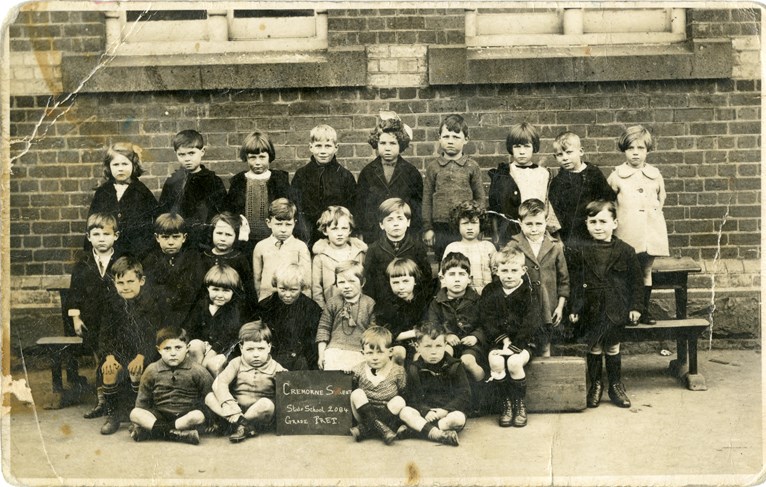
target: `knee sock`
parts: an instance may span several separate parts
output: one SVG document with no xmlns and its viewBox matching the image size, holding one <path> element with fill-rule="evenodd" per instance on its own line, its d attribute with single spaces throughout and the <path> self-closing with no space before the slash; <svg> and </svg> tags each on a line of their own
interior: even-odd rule
<svg viewBox="0 0 766 487">
<path fill-rule="evenodd" d="M 606 360 L 605 358 L 607 375 L 610 387 L 611 386 L 620 382 L 621 382 L 621 354 L 617 353 L 619 354 L 613 355 L 606 355 Z"/>
<path fill-rule="evenodd" d="M 587 375 L 591 385 L 597 381 L 601 381 L 602 377 L 602 369 L 603 367 L 602 362 L 603 362 L 601 354 L 597 354 L 587 353 Z"/>
<path fill-rule="evenodd" d="M 375 410 L 370 403 L 365 403 L 365 404 L 357 408 L 357 412 L 360 418 L 360 423 L 364 424 L 368 428 L 372 429 L 374 425 L 374 421 L 378 418 Z"/>
<path fill-rule="evenodd" d="M 509 389 L 511 392 L 510 398 L 514 399 L 524 399 L 526 395 L 526 377 L 521 379 L 511 379 L 509 382 Z"/>
</svg>

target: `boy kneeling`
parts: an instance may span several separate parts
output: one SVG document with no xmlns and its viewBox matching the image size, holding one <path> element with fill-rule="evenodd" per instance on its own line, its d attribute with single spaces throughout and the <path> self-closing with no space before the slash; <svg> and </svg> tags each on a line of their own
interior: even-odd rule
<svg viewBox="0 0 766 487">
<path fill-rule="evenodd" d="M 205 419 L 202 409 L 202 399 L 210 392 L 213 379 L 205 368 L 193 362 L 187 357 L 188 347 L 188 339 L 184 330 L 180 328 L 163 328 L 157 334 L 157 346 L 161 359 L 149 365 L 142 375 L 135 407 L 130 414 L 131 425 L 130 435 L 136 442 L 151 438 L 172 440 L 196 445 L 200 442 L 196 427 L 204 423 Z"/>
<path fill-rule="evenodd" d="M 239 345 L 242 356 L 233 358 L 213 383 L 213 391 L 206 396 L 205 404 L 215 413 L 237 427 L 229 438 L 232 443 L 240 442 L 249 437 L 257 436 L 256 425 L 269 425 L 274 417 L 275 373 L 286 370 L 270 356 L 272 335 L 270 330 L 259 321 L 253 321 L 243 325 L 239 332 Z"/>
</svg>

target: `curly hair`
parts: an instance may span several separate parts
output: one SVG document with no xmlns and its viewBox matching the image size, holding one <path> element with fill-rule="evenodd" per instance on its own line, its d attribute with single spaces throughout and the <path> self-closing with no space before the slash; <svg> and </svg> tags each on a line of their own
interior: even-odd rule
<svg viewBox="0 0 766 487">
<path fill-rule="evenodd" d="M 386 133 L 394 135 L 398 141 L 400 152 L 404 151 L 409 145 L 410 141 L 410 137 L 406 131 L 403 122 L 398 119 L 388 119 L 384 120 L 381 120 L 371 132 L 369 137 L 368 142 L 373 149 L 377 150 L 379 141 L 381 134 Z"/>
</svg>

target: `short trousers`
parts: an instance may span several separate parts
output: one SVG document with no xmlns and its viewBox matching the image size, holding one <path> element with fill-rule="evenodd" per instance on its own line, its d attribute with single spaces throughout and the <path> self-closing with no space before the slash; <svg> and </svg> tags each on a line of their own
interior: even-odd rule
<svg viewBox="0 0 766 487">
<path fill-rule="evenodd" d="M 351 351 L 334 348 L 327 348 L 325 351 L 325 357 L 324 370 L 335 370 L 350 371 L 365 358 L 360 351 Z"/>
</svg>

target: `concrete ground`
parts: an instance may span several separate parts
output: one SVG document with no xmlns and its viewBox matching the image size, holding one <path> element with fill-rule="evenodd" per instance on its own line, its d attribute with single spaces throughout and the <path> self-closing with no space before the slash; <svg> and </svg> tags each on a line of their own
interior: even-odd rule
<svg viewBox="0 0 766 487">
<path fill-rule="evenodd" d="M 501 485 L 750 485 L 764 482 L 762 356 L 754 350 L 700 351 L 700 371 L 707 379 L 708 391 L 692 393 L 665 372 L 669 358 L 657 354 L 624 357 L 624 378 L 633 407 L 620 410 L 606 401 L 599 407 L 574 414 L 530 414 L 528 427 L 499 429 L 494 416 L 472 419 L 460 435 L 461 445 L 455 448 L 417 440 L 405 440 L 388 447 L 376 439 L 357 444 L 348 436 L 277 436 L 270 432 L 240 444 L 231 445 L 226 437 L 203 437 L 200 446 L 151 441 L 136 444 L 129 438 L 125 424 L 115 436 L 100 436 L 101 419 L 85 420 L 81 415 L 93 405 L 90 396 L 84 404 L 59 410 L 45 410 L 40 407 L 50 386 L 47 370 L 28 372 L 35 404 L 12 399 L 10 419 L 6 415 L 3 432 L 4 475 L 9 482 L 30 485 L 148 485 L 163 484 L 230 485 L 234 483 L 253 485 Z M 13 375 L 14 380 L 24 379 L 24 372 Z"/>
</svg>

